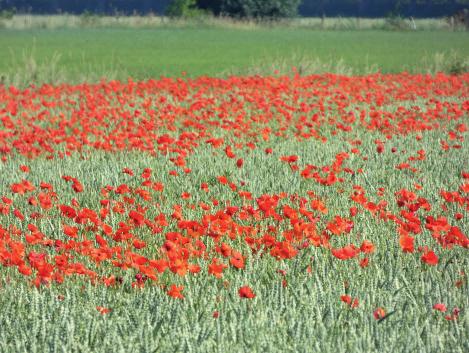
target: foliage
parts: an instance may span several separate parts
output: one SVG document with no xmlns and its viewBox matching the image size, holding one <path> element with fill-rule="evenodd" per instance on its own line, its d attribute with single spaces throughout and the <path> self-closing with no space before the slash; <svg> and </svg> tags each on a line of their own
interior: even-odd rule
<svg viewBox="0 0 469 353">
<path fill-rule="evenodd" d="M 4 5 L 3 2 L 3 0 L 0 0 L 0 20 L 5 19 L 12 19 L 13 17 L 16 13 L 16 8 L 13 6 Z"/>
<path fill-rule="evenodd" d="M 98 23 L 99 17 L 98 15 L 88 10 L 85 10 L 80 16 L 80 21 L 82 26 L 94 26 Z"/>
<path fill-rule="evenodd" d="M 217 15 L 223 15 L 235 17 L 262 18 L 266 18 L 273 19 L 287 17 L 293 17 L 297 15 L 297 10 L 301 0 L 221 0 L 217 1 L 177 0 L 172 0 L 166 10 L 167 15 L 173 17 L 191 17 L 198 13 L 197 10 L 205 10 Z"/>
<path fill-rule="evenodd" d="M 297 11 L 301 0 L 222 0 L 221 12 L 230 16 L 256 18 L 274 18 L 293 17 L 297 15 Z"/>
<path fill-rule="evenodd" d="M 469 58 L 461 56 L 456 50 L 452 50 L 448 53 L 438 52 L 430 56 L 425 56 L 422 60 L 422 67 L 426 68 L 426 71 L 431 74 L 436 74 L 440 72 L 443 72 L 454 75 L 458 75 L 463 74 L 469 72 Z"/>
<path fill-rule="evenodd" d="M 468 6 L 468 0 L 343 0 L 303 0 L 299 8 L 300 16 L 308 17 L 325 15 L 329 17 L 343 16 L 352 17 L 383 17 L 391 11 L 397 10 L 399 15 L 406 17 L 410 16 L 424 18 L 448 16 Z M 143 14 L 154 13 L 163 14 L 171 0 L 165 0 L 2 0 L 0 4 L 0 10 L 16 7 L 19 13 L 33 13 L 42 14 L 67 13 L 80 14 L 86 10 L 96 13 L 112 15 L 116 12 L 128 15 L 135 13 Z M 277 13 L 277 10 L 265 9 L 263 3 L 270 4 L 277 2 L 276 8 L 285 0 L 197 0 L 197 7 L 207 10 L 217 15 L 222 11 L 222 4 L 232 3 L 232 5 L 237 2 L 244 3 L 247 8 L 264 11 Z M 238 8 L 238 14 L 243 10 Z"/>
<path fill-rule="evenodd" d="M 383 29 L 392 30 L 408 30 L 411 28 L 409 22 L 405 19 L 398 15 L 393 14 L 395 13 L 391 13 L 385 18 L 385 22 L 383 28 Z"/>
<path fill-rule="evenodd" d="M 185 17 L 187 18 L 200 16 L 204 14 L 204 11 L 198 8 L 196 0 L 172 0 L 166 9 L 165 14 L 170 17 Z"/>
</svg>

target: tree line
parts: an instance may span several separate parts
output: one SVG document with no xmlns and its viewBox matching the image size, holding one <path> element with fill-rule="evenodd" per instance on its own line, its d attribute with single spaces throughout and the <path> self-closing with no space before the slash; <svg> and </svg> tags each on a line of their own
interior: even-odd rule
<svg viewBox="0 0 469 353">
<path fill-rule="evenodd" d="M 177 16 L 179 12 L 194 13 L 211 13 L 215 15 L 220 15 L 236 17 L 266 17 L 270 18 L 299 16 L 308 17 L 326 16 L 331 17 L 341 16 L 346 17 L 384 17 L 388 16 L 439 17 L 451 15 L 465 8 L 469 8 L 469 0 L 0 0 L 0 11 L 7 10 L 19 13 L 51 14 L 60 13 L 80 14 L 87 13 L 112 15 L 147 14 L 153 13 L 158 15 L 175 13 Z"/>
</svg>

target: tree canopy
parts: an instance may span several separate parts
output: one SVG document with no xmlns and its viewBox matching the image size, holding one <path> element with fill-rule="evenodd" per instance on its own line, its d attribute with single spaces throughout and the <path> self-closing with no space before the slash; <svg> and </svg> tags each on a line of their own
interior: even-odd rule
<svg viewBox="0 0 469 353">
<path fill-rule="evenodd" d="M 438 17 L 450 15 L 461 9 L 469 7 L 469 0 L 0 0 L 0 10 L 14 10 L 19 13 L 29 13 L 46 14 L 63 13 L 80 14 L 86 12 L 111 15 L 116 13 L 125 14 L 137 13 L 142 15 L 150 13 L 165 14 L 167 10 L 176 9 L 180 6 L 190 9 L 201 9 L 217 15 L 225 15 L 237 17 L 289 17 L 299 15 L 304 17 L 325 15 L 330 17 L 337 16 L 384 17 L 392 14 L 397 15 L 419 17 Z"/>
</svg>

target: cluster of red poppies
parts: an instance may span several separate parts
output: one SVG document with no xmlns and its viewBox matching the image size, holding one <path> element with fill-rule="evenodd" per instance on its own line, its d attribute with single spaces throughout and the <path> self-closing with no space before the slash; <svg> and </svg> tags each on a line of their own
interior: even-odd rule
<svg viewBox="0 0 469 353">
<path fill-rule="evenodd" d="M 338 248 L 333 239 L 347 236 L 354 229 L 357 214 L 363 214 L 394 225 L 397 242 L 405 254 L 419 251 L 422 263 L 432 266 L 439 264 L 438 248 L 469 247 L 469 241 L 458 222 L 466 218 L 469 207 L 469 172 L 462 172 L 459 184 L 452 190 L 439 190 L 444 210 L 450 205 L 460 208 L 457 213 L 449 215 L 431 213 L 433 204 L 418 193 L 423 187 L 416 183 L 413 189 L 394 190 L 394 200 L 384 199 L 384 187 L 377 190 L 378 201 L 363 186 L 354 184 L 351 178 L 364 172 L 362 166 L 353 169 L 350 156 L 361 156 L 361 139 L 347 137 L 352 131 L 373 132 L 383 137 L 374 141 L 377 154 L 397 152 L 385 142 L 397 136 L 412 134 L 419 140 L 430 130 L 441 131 L 441 150 L 462 149 L 469 108 L 469 76 L 387 75 L 376 74 L 360 77 L 325 75 L 302 77 L 247 77 L 150 80 L 146 82 L 106 82 L 94 84 L 31 87 L 24 90 L 0 86 L 0 153 L 4 163 L 18 155 L 49 160 L 80 157 L 92 159 L 93 151 L 139 151 L 156 157 L 164 155 L 175 165 L 170 174 L 175 177 L 191 177 L 187 162 L 200 148 L 223 151 L 220 158 L 234 161 L 235 168 L 245 168 L 246 151 L 261 149 L 264 158 L 274 158 L 276 148 L 269 141 L 289 140 L 296 144 L 313 139 L 325 143 L 341 136 L 350 143 L 350 149 L 332 156 L 332 163 L 323 165 L 303 164 L 298 155 L 279 155 L 277 163 L 285 163 L 297 177 L 325 187 L 338 185 L 340 194 L 350 185 L 349 199 L 353 204 L 345 215 L 329 215 L 326 199 L 312 191 L 302 195 L 283 192 L 254 195 L 245 182 L 220 174 L 215 183 L 233 197 L 222 202 L 215 197 L 196 197 L 183 190 L 179 199 L 169 200 L 173 211 L 165 214 L 160 208 L 166 188 L 149 167 L 140 171 L 124 168 L 129 183 L 101 186 L 99 203 L 91 208 L 84 207 L 77 197 L 65 203 L 50 180 L 35 184 L 27 176 L 39 172 L 26 165 L 19 167 L 24 177 L 0 191 L 0 265 L 14 268 L 38 287 L 78 276 L 87 278 L 96 285 L 121 286 L 123 271 L 133 271 L 132 287 L 141 288 L 152 283 L 160 285 L 159 279 L 166 271 L 182 277 L 203 272 L 222 280 L 226 271 L 243 271 L 252 253 L 281 260 L 291 259 L 310 247 L 321 247 L 340 260 L 356 259 L 361 267 L 367 267 L 376 246 L 370 238 Z M 419 162 L 427 159 L 424 148 L 404 162 L 389 167 L 416 173 Z M 62 174 L 60 183 L 69 183 L 72 192 L 82 196 L 95 191 L 86 187 L 86 181 Z M 184 286 L 172 284 L 164 287 L 170 297 L 184 299 Z M 42 219 L 60 225 L 60 231 L 49 234 L 40 228 Z M 428 245 L 414 248 L 415 235 L 430 232 Z M 239 297 L 253 299 L 256 295 L 248 285 L 239 288 Z M 344 295 L 340 299 L 352 308 L 359 306 L 359 299 Z M 199 186 L 201 195 L 208 195 L 214 183 L 208 180 Z M 378 320 L 386 315 L 382 307 L 373 313 Z M 398 206 L 399 213 L 391 212 L 389 203 Z M 108 309 L 99 307 L 98 311 L 105 314 Z"/>
</svg>

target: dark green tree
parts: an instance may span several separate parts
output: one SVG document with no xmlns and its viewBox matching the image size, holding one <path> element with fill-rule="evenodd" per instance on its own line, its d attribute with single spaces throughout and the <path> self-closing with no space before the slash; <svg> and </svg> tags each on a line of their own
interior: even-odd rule
<svg viewBox="0 0 469 353">
<path fill-rule="evenodd" d="M 197 6 L 202 9 L 210 12 L 215 15 L 219 15 L 221 11 L 221 8 L 223 0 L 197 0 Z"/>
<path fill-rule="evenodd" d="M 238 17 L 261 18 L 271 18 L 275 19 L 278 18 L 293 17 L 297 15 L 299 6 L 302 0 L 222 0 L 221 7 L 221 13 L 231 16 Z"/>
<path fill-rule="evenodd" d="M 196 0 L 172 0 L 167 7 L 165 12 L 167 16 L 172 17 L 187 17 L 191 14 L 190 13 L 197 9 L 196 4 L 197 6 Z"/>
<path fill-rule="evenodd" d="M 328 17 L 342 16 L 375 17 L 385 17 L 391 14 L 404 17 L 434 17 L 451 16 L 460 11 L 469 8 L 469 0 L 197 0 L 193 1 L 185 0 L 0 0 L 0 12 L 4 10 L 9 13 L 15 9 L 17 13 L 49 14 L 60 13 L 80 14 L 86 12 L 111 15 L 116 13 L 125 14 L 131 14 L 135 12 L 142 14 L 153 12 L 163 14 L 170 4 L 168 13 L 178 14 L 184 16 L 191 15 L 195 10 L 200 9 L 209 11 L 216 15 L 223 14 L 240 17 L 244 16 L 255 17 L 282 17 L 295 16 L 297 7 L 300 15 L 305 17 L 326 15 Z"/>
</svg>

